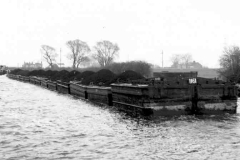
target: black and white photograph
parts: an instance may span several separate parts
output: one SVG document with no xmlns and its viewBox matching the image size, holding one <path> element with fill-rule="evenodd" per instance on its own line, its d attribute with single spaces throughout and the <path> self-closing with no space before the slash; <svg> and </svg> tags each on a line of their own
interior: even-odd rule
<svg viewBox="0 0 240 160">
<path fill-rule="evenodd" d="M 102 0 L 0 0 L 0 160 L 240 160 L 240 98 L 240 43 L 240 24 L 238 12 L 240 4 L 239 0 Z"/>
</svg>

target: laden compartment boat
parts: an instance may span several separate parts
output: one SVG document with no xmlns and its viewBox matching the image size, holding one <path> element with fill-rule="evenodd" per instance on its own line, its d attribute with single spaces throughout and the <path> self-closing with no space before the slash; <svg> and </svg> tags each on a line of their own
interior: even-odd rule
<svg viewBox="0 0 240 160">
<path fill-rule="evenodd" d="M 124 110 L 130 113 L 140 113 L 144 115 L 152 115 L 156 116 L 163 115 L 174 115 L 197 114 L 213 114 L 232 113 L 236 113 L 237 107 L 237 87 L 233 84 L 217 80 L 196 77 L 197 74 L 193 74 L 192 72 L 186 77 L 187 73 L 175 73 L 175 77 L 173 77 L 174 73 L 170 73 L 171 78 L 166 77 L 166 72 L 162 77 L 159 73 L 157 77 L 152 79 L 141 81 L 136 81 L 131 84 L 111 84 L 112 89 L 113 105 L 120 109 L 120 110 Z"/>
</svg>

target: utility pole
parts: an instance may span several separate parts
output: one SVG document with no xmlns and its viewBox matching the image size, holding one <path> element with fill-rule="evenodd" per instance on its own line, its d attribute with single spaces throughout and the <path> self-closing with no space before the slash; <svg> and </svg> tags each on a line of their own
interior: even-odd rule
<svg viewBox="0 0 240 160">
<path fill-rule="evenodd" d="M 43 68 L 42 61 L 42 51 L 41 54 L 41 68 Z"/>
<path fill-rule="evenodd" d="M 65 64 L 61 62 L 61 47 L 60 49 L 60 63 L 57 64 L 60 66 L 60 69 L 62 65 L 63 66 Z"/>
<path fill-rule="evenodd" d="M 163 67 L 163 49 L 162 51 L 162 69 Z"/>
<path fill-rule="evenodd" d="M 60 49 L 60 69 L 61 67 L 61 47 Z"/>
</svg>

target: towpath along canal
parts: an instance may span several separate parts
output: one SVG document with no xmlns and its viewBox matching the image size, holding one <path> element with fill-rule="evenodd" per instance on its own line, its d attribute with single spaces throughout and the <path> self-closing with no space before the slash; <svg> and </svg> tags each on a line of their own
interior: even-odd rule
<svg viewBox="0 0 240 160">
<path fill-rule="evenodd" d="M 239 106 L 236 114 L 228 114 L 217 116 L 192 116 L 194 115 L 171 117 L 160 117 L 150 120 L 134 118 L 117 111 L 106 106 L 101 106 L 95 105 L 69 95 L 59 94 L 37 86 L 9 79 L 5 76 L 0 76 L 0 159 L 5 160 L 38 159 L 42 160 L 53 159 L 150 159 L 239 159 L 240 155 L 240 121 Z"/>
</svg>

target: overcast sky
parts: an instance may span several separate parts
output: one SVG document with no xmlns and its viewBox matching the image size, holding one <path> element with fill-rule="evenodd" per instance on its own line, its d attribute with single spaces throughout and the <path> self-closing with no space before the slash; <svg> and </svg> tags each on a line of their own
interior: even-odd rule
<svg viewBox="0 0 240 160">
<path fill-rule="evenodd" d="M 192 54 L 194 60 L 208 67 L 219 67 L 219 57 L 222 55 L 223 47 L 231 45 L 240 45 L 240 39 L 239 2 L 236 0 L 201 0 L 196 1 L 192 0 L 122 0 L 0 0 L 0 9 L 0 64 L 4 64 L 10 66 L 20 66 L 25 62 L 41 62 L 40 46 L 44 44 L 54 47 L 58 52 L 62 47 L 62 59 L 66 66 L 71 64 L 66 58 L 69 51 L 65 44 L 69 40 L 79 39 L 86 42 L 92 47 L 97 41 L 104 40 L 108 40 L 119 45 L 120 49 L 119 56 L 117 61 L 143 60 L 161 66 L 162 57 L 161 52 L 164 51 L 164 66 L 171 66 L 170 57 L 175 54 L 183 54 L 187 53 Z"/>
</svg>

